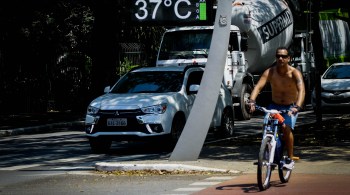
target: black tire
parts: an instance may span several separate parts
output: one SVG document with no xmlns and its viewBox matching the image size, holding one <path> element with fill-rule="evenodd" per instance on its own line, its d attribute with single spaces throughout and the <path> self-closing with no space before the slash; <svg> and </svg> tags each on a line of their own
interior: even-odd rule
<svg viewBox="0 0 350 195">
<path fill-rule="evenodd" d="M 289 180 L 291 176 L 292 172 L 292 170 L 284 168 L 283 167 L 283 163 L 280 163 L 279 161 L 278 166 L 278 170 L 280 181 L 283 183 L 287 183 Z M 286 149 L 282 156 L 282 159 L 279 160 L 283 160 L 284 157 L 287 157 L 287 154 Z"/>
<path fill-rule="evenodd" d="M 271 150 L 271 145 L 270 143 L 271 139 L 270 137 L 266 137 L 262 142 L 259 154 L 258 162 L 257 175 L 258 186 L 261 191 L 266 190 L 270 185 L 270 181 L 272 169 L 271 165 L 267 165 L 269 161 L 270 156 L 272 151 Z"/>
<path fill-rule="evenodd" d="M 89 140 L 91 151 L 94 153 L 100 154 L 103 153 L 107 153 L 109 150 L 111 146 L 112 142 L 111 140 L 107 140 L 99 138 L 96 138 L 90 137 Z"/>
<path fill-rule="evenodd" d="M 221 119 L 221 125 L 219 129 L 219 136 L 222 137 L 232 137 L 234 134 L 234 113 L 232 109 L 233 108 L 226 108 L 223 112 Z"/>
<path fill-rule="evenodd" d="M 239 101 L 240 105 L 236 110 L 235 108 L 237 119 L 242 120 L 249 120 L 251 117 L 251 113 L 250 115 L 249 109 L 246 104 L 246 103 L 249 99 L 252 91 L 252 87 L 248 84 L 247 83 L 243 83 L 241 92 Z"/>
<path fill-rule="evenodd" d="M 173 120 L 171 130 L 170 141 L 171 145 L 175 145 L 180 137 L 183 130 L 186 122 L 184 117 L 183 116 L 178 114 L 177 116 L 176 114 Z"/>
</svg>

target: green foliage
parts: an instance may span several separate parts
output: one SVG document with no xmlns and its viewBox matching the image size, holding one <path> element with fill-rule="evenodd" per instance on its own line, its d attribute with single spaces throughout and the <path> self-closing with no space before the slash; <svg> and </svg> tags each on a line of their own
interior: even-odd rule
<svg viewBox="0 0 350 195">
<path fill-rule="evenodd" d="M 128 72 L 132 69 L 140 66 L 141 65 L 136 65 L 132 64 L 132 62 L 133 61 L 129 60 L 126 56 L 123 61 L 124 62 L 120 62 L 120 66 L 118 71 L 117 69 L 117 73 L 120 77 L 121 76 Z"/>
<path fill-rule="evenodd" d="M 11 2 L 0 6 L 0 24 L 3 28 L 0 28 L 0 66 L 2 70 L 0 73 L 0 90 L 4 92 L 0 99 L 0 104 L 3 112 L 38 112 L 46 110 L 47 102 L 61 92 L 62 88 L 70 92 L 65 94 L 60 101 L 65 104 L 74 97 L 78 97 L 79 93 L 88 87 L 92 61 L 91 53 L 89 48 L 91 43 L 91 35 L 93 27 L 94 16 L 88 4 L 80 1 L 62 0 L 50 2 L 42 1 L 21 1 Z M 73 61 L 68 60 L 67 56 L 76 56 L 76 54 L 86 57 L 75 58 Z M 60 82 L 63 78 L 66 80 L 63 88 L 54 84 Z M 75 102 L 63 107 L 74 107 Z M 63 58 L 65 63 L 61 64 Z M 81 78 L 85 78 L 83 83 Z"/>
</svg>

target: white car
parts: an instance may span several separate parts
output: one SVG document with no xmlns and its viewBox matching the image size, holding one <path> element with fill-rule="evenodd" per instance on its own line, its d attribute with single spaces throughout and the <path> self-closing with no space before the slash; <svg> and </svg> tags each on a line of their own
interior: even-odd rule
<svg viewBox="0 0 350 195">
<path fill-rule="evenodd" d="M 324 73 L 321 78 L 321 105 L 322 109 L 349 109 L 350 107 L 350 62 L 344 62 L 340 63 L 335 63 L 330 66 Z M 312 105 L 315 110 L 316 108 L 316 96 L 315 91 L 313 91 L 312 98 Z"/>
<path fill-rule="evenodd" d="M 193 66 L 179 67 L 175 66 L 173 67 L 148 67 L 136 69 L 131 71 L 122 77 L 112 88 L 106 87 L 105 94 L 92 101 L 88 107 L 85 121 L 86 133 L 89 139 L 92 151 L 97 152 L 106 152 L 110 147 L 112 141 L 127 141 L 162 137 L 161 139 L 173 144 L 178 140 L 188 117 L 196 96 L 202 76 L 204 72 L 204 68 L 199 66 Z M 222 135 L 229 136 L 233 136 L 234 116 L 232 101 L 229 90 L 222 85 L 220 91 L 215 112 L 212 120 L 211 127 L 218 130 Z"/>
</svg>

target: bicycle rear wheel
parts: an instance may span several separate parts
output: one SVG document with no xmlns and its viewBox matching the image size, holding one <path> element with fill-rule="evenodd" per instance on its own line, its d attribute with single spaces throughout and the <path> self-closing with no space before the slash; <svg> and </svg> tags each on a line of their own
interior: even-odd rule
<svg viewBox="0 0 350 195">
<path fill-rule="evenodd" d="M 272 150 L 271 142 L 271 138 L 269 137 L 267 137 L 263 139 L 260 149 L 258 161 L 257 176 L 258 186 L 261 191 L 265 190 L 265 189 L 269 188 L 270 184 L 271 173 L 272 171 L 271 165 L 269 162 L 270 156 L 272 153 L 271 148 Z"/>
</svg>

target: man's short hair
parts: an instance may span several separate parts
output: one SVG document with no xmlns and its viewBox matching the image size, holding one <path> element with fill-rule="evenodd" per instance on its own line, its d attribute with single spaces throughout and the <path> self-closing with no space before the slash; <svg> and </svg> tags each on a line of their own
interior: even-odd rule
<svg viewBox="0 0 350 195">
<path fill-rule="evenodd" d="M 288 48 L 284 46 L 281 46 L 276 49 L 276 54 L 278 50 L 286 50 L 287 51 L 287 55 L 290 56 L 292 56 L 293 52 Z"/>
</svg>

